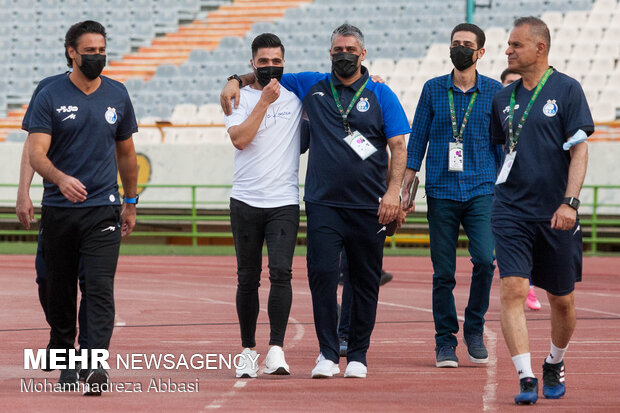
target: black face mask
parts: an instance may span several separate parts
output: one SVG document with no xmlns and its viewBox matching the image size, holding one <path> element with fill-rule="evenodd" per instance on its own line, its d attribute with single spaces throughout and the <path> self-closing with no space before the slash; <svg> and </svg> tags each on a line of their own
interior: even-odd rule
<svg viewBox="0 0 620 413">
<path fill-rule="evenodd" d="M 457 70 L 461 71 L 465 70 L 470 67 L 474 64 L 473 55 L 476 50 L 463 46 L 457 46 L 450 49 L 450 57 L 452 62 Z"/>
<path fill-rule="evenodd" d="M 106 55 L 98 54 L 81 54 L 82 65 L 78 66 L 80 70 L 88 79 L 93 80 L 97 78 L 101 73 L 106 63 Z"/>
<path fill-rule="evenodd" d="M 358 55 L 345 52 L 340 52 L 332 55 L 332 70 L 338 75 L 344 78 L 348 78 L 354 75 L 357 69 L 357 64 L 360 56 Z"/>
<path fill-rule="evenodd" d="M 258 81 L 261 86 L 264 87 L 274 78 L 279 82 L 283 74 L 283 66 L 266 66 L 260 67 L 255 69 L 255 74 Z"/>
</svg>

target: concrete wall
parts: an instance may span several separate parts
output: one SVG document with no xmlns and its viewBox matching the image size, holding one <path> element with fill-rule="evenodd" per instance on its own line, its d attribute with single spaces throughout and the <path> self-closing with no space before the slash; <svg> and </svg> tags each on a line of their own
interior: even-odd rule
<svg viewBox="0 0 620 413">
<path fill-rule="evenodd" d="M 234 149 L 231 144 L 208 144 L 189 145 L 183 144 L 136 144 L 136 149 L 140 156 L 140 182 L 147 182 L 151 184 L 197 184 L 228 185 L 232 183 Z M 620 163 L 616 160 L 620 153 L 620 142 L 591 142 L 589 146 L 590 154 L 586 184 L 620 184 Z M 148 188 L 141 195 L 141 205 L 180 207 L 188 206 L 191 196 L 189 189 Z M 21 156 L 21 143 L 0 143 L 0 183 L 17 184 L 19 177 L 19 167 Z M 228 204 L 229 189 L 200 189 L 197 197 L 202 207 L 221 207 Z M 0 206 L 13 206 L 15 202 L 16 188 L 0 188 Z M 600 190 L 599 202 L 620 204 L 620 190 Z M 33 188 L 30 193 L 35 205 L 39 205 L 42 192 L 41 188 Z M 300 182 L 304 183 L 307 157 L 303 154 L 300 173 Z M 592 190 L 583 190 L 581 198 L 584 203 L 592 203 Z M 420 190 L 417 199 L 419 210 L 425 210 L 424 193 Z M 620 213 L 620 208 L 604 208 L 600 213 Z M 35 174 L 34 183 L 41 184 L 41 178 Z M 590 213 L 589 208 L 584 207 L 582 213 Z M 424 169 L 419 176 L 424 183 Z"/>
</svg>

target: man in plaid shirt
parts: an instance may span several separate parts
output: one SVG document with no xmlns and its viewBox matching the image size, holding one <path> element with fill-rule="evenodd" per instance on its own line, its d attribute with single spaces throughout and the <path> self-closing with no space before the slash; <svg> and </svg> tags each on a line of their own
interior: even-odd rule
<svg viewBox="0 0 620 413">
<path fill-rule="evenodd" d="M 436 334 L 436 367 L 459 367 L 456 354 L 458 322 L 453 293 L 455 282 L 456 252 L 461 223 L 469 239 L 469 250 L 473 267 L 468 305 L 465 311 L 464 336 L 470 360 L 475 363 L 488 363 L 488 353 L 483 343 L 484 317 L 489 305 L 489 297 L 494 268 L 494 244 L 490 220 L 494 185 L 501 156 L 501 148 L 490 141 L 490 121 L 492 98 L 502 87 L 499 82 L 479 74 L 476 70 L 477 61 L 484 55 L 485 33 L 476 25 L 464 23 L 456 26 L 451 35 L 450 56 L 454 66 L 452 73 L 431 79 L 424 86 L 416 111 L 408 144 L 408 159 L 403 192 L 403 205 L 408 205 L 410 188 L 427 150 L 425 187 L 427 196 L 431 257 L 433 265 L 433 312 Z"/>
</svg>

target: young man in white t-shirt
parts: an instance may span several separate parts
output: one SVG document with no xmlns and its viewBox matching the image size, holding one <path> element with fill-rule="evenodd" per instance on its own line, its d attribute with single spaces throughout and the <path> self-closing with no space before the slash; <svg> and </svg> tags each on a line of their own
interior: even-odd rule
<svg viewBox="0 0 620 413">
<path fill-rule="evenodd" d="M 267 244 L 271 288 L 269 296 L 268 311 L 271 329 L 270 336 L 270 349 L 267 356 L 265 374 L 290 374 L 282 348 L 292 300 L 292 263 L 299 222 L 299 192 L 298 177 L 300 146 L 300 124 L 302 108 L 300 100 L 292 93 L 281 87 L 279 81 L 282 75 L 284 60 L 284 46 L 275 34 L 265 33 L 256 37 L 252 44 L 252 58 L 250 62 L 256 76 L 254 83 L 241 89 L 240 104 L 226 120 L 226 126 L 232 142 L 235 147 L 233 187 L 231 195 L 230 208 L 231 224 L 236 251 L 238 282 L 236 300 L 243 350 L 242 366 L 236 370 L 236 377 L 256 377 L 258 369 L 255 335 L 259 306 L 258 290 L 260 283 L 263 242 Z"/>
</svg>

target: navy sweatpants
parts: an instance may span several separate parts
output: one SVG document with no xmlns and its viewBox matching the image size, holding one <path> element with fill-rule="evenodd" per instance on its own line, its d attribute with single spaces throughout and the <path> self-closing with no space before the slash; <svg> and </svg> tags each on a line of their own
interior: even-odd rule
<svg viewBox="0 0 620 413">
<path fill-rule="evenodd" d="M 379 222 L 375 210 L 359 210 L 332 207 L 306 202 L 307 226 L 307 260 L 309 283 L 312 297 L 315 328 L 321 352 L 324 357 L 336 363 L 339 361 L 339 343 L 337 331 L 337 294 L 340 252 L 344 246 L 348 260 L 353 291 L 351 310 L 347 360 L 361 362 L 366 365 L 366 356 L 375 322 L 385 237 L 385 231 Z"/>
</svg>

